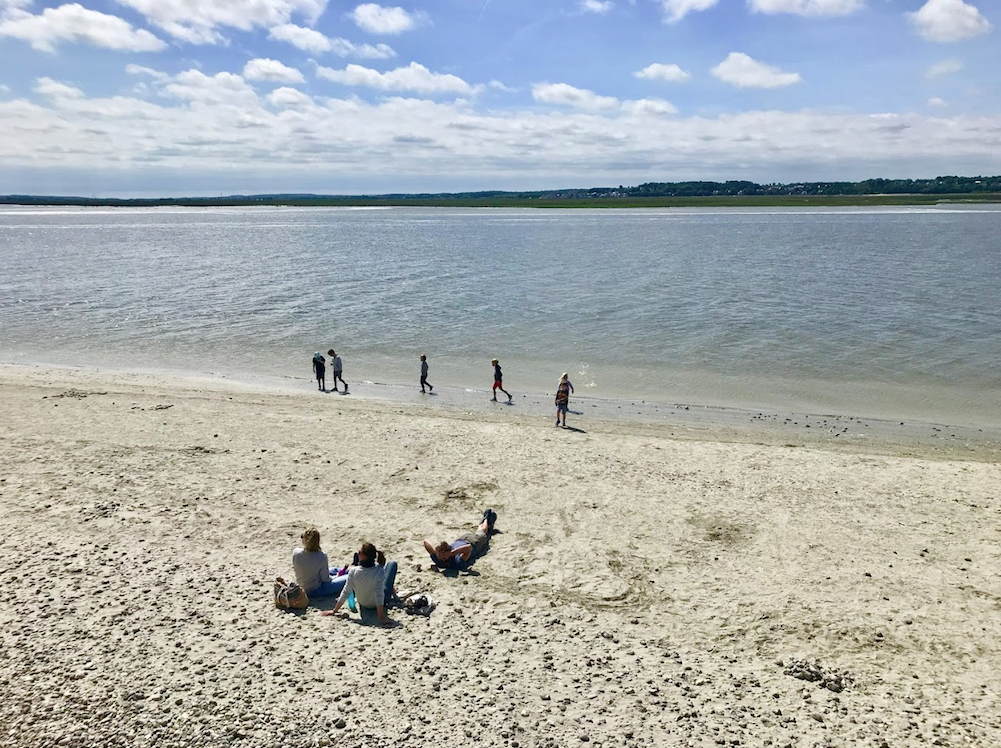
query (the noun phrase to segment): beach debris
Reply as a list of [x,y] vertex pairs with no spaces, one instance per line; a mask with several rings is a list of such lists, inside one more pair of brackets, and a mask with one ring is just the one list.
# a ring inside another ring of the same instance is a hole
[[784,674],[791,676],[800,680],[816,683],[821,687],[839,694],[855,680],[847,671],[841,671],[830,668],[825,668],[816,661],[811,662],[807,660],[790,660],[785,667]]
[[41,399],[47,399],[51,397],[52,399],[63,398],[68,398],[83,399],[90,395],[107,395],[108,391],[84,391],[71,389],[56,395],[45,396]]
[[412,615],[419,615],[428,617],[436,607],[436,602],[428,595],[423,594],[419,595],[413,595],[406,598],[405,603],[405,609],[407,614]]
[[222,454],[229,452],[228,449],[211,448],[200,445],[194,445],[178,450],[181,452],[190,455],[199,455]]

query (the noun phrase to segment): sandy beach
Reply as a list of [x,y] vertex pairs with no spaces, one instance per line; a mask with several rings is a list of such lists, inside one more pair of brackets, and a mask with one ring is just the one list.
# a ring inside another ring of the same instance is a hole
[[[418,403],[260,389],[221,381],[80,370],[4,366],[0,368],[0,544],[3,560],[0,744],[15,746],[554,746],[991,746],[1001,743],[1001,474],[997,445],[843,437],[679,423],[649,424],[571,416],[572,431],[554,428],[550,408],[473,410]],[[320,615],[332,599],[294,615],[274,609],[272,581],[292,574],[290,556],[308,525],[316,525],[332,562],[346,563],[362,541],[372,541],[400,564],[397,588],[432,594],[439,606],[427,619],[391,609],[396,626],[384,629]],[[474,526],[487,506],[500,514],[490,552],[457,577],[430,572],[421,538],[453,539]]]

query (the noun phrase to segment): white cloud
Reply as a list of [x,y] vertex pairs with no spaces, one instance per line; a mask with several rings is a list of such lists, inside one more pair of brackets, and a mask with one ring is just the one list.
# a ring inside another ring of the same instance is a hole
[[724,61],[711,69],[713,75],[722,81],[741,88],[778,88],[801,82],[802,78],[798,73],[783,73],[779,68],[762,63],[743,53],[731,52]]
[[396,52],[390,47],[384,43],[380,43],[375,45],[367,44],[356,44],[342,38],[333,38],[331,41],[331,51],[335,54],[341,57],[354,57],[366,59],[389,59],[396,56]]
[[513,93],[517,91],[517,88],[510,87],[506,85],[500,81],[496,80],[492,80],[487,84],[490,88],[507,93]]
[[317,75],[327,80],[353,86],[364,86],[387,91],[412,91],[429,94],[446,93],[468,94],[474,92],[474,87],[458,77],[450,74],[434,73],[418,63],[412,62],[407,66],[383,73],[351,63],[342,70],[321,67],[317,67]]
[[691,12],[695,12],[704,11],[715,6],[719,0],[659,0],[664,16],[665,21],[669,23],[674,23],[681,20],[684,16]]
[[929,66],[925,74],[925,78],[931,80],[935,79],[944,75],[952,74],[963,70],[963,63],[958,59],[952,58],[939,61]]
[[222,72],[210,77],[200,71],[192,69],[181,73],[173,77],[172,81],[163,87],[163,93],[167,96],[185,101],[251,107],[260,103],[257,94],[245,81],[241,76],[232,73]]
[[396,35],[413,29],[422,24],[427,22],[427,15],[421,11],[409,12],[400,7],[387,7],[372,3],[358,5],[350,15],[351,19],[362,29],[370,33],[386,35]]
[[224,39],[216,29],[230,27],[246,31],[256,27],[271,27],[288,23],[294,15],[299,15],[314,23],[326,8],[327,0],[212,0],[208,2],[193,0],[115,0],[121,4],[134,9],[145,16],[147,20],[178,39],[196,44],[220,43]]
[[243,71],[243,77],[248,80],[265,81],[274,81],[288,83],[302,83],[306,80],[298,69],[289,67],[278,61],[272,59],[258,58],[247,62]]
[[622,110],[626,113],[636,115],[645,115],[660,116],[665,115],[674,114],[678,111],[671,103],[661,99],[639,99],[641,100],[628,101],[622,102]]
[[60,42],[84,42],[95,46],[114,50],[146,52],[163,50],[167,45],[148,31],[135,28],[121,18],[91,10],[74,3],[46,9],[38,16],[18,10],[6,13],[0,20],[0,35],[21,39],[28,42],[34,49],[52,53]]
[[582,10],[586,12],[598,14],[605,14],[612,10],[615,4],[609,0],[580,0],[579,4]]
[[342,57],[353,57],[367,59],[388,59],[396,56],[395,51],[387,45],[381,43],[376,45],[364,44],[356,44],[342,38],[330,38],[315,30],[290,24],[284,24],[270,29],[268,37],[284,41],[302,50],[318,54],[330,52]]
[[564,105],[589,111],[609,110],[619,106],[619,100],[613,97],[602,96],[588,90],[574,87],[564,83],[550,84],[534,84],[532,90],[533,99],[543,103]]
[[43,77],[36,80],[34,91],[44,96],[55,99],[79,99],[84,97],[84,92],[78,88],[59,82],[47,77]]
[[618,112],[634,116],[661,116],[676,113],[676,108],[669,102],[662,99],[654,98],[621,101],[615,97],[599,95],[589,90],[578,88],[564,83],[550,84],[533,84],[532,95],[534,100],[541,103],[565,106],[586,112],[604,114]]
[[152,78],[158,81],[164,81],[170,79],[167,74],[148,67],[142,66],[135,64],[128,64],[125,69],[125,72],[130,75],[144,75]]
[[944,108],[948,106],[946,101],[938,97],[933,97],[927,100],[927,104],[932,107],[939,108]]
[[[39,191],[44,180],[60,175],[66,194],[93,193],[95,174],[109,175],[102,192],[121,190],[121,174],[150,194],[190,194],[194,188],[207,194],[233,184],[255,185],[255,191],[378,192],[492,188],[529,189],[533,186],[623,184],[692,179],[767,178],[782,181],[823,178],[854,180],[881,173],[919,176],[950,173],[996,173],[1001,167],[1001,114],[945,116],[950,109],[932,109],[932,115],[864,115],[817,111],[754,111],[712,117],[640,116],[635,112],[660,108],[632,101],[603,111],[562,110],[476,111],[467,103],[389,97],[374,104],[352,97],[310,104],[307,97],[282,89],[259,99],[239,76],[210,77],[189,71],[162,83],[144,73],[153,89],[187,93],[186,98],[92,98],[65,84],[46,83],[50,95],[35,103],[22,98],[0,101],[0,192]],[[184,180],[164,187],[178,173]]]
[[299,26],[294,24],[282,24],[269,29],[269,38],[284,41],[302,50],[319,54],[331,51],[331,40],[324,34],[313,29]]
[[990,22],[982,16],[977,8],[960,0],[928,0],[918,11],[907,14],[909,21],[915,26],[922,37],[930,41],[945,43],[961,41],[987,33],[993,28]]
[[786,13],[809,17],[824,16],[842,16],[850,14],[864,7],[864,0],[748,0],[748,5],[753,12],[768,14],[775,14]]
[[690,79],[692,75],[675,64],[654,63],[641,70],[634,73],[634,76],[641,79],[654,80],[661,80],[671,82],[682,82]]
[[302,92],[292,88],[286,87],[280,87],[271,92],[267,97],[268,102],[274,106],[280,108],[289,108],[294,109],[312,106],[314,103],[311,97]]
[[5,84],[0,84],[0,94],[6,95],[11,93],[11,90],[9,86]]

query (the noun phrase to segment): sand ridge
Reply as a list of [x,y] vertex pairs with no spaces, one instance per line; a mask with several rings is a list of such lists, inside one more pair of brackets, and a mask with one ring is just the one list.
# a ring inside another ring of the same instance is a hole
[[[13,745],[400,746],[459,741],[492,746],[639,745],[687,746],[990,745],[1001,739],[1001,709],[996,674],[1001,666],[1001,471],[995,461],[670,436],[665,429],[575,419],[576,432],[553,428],[549,418],[459,412],[361,399],[300,397],[227,384],[102,372],[0,368],[0,541],[4,560],[1,743]],[[429,619],[390,611],[398,626],[385,630],[318,615],[332,600],[299,615],[275,611],[269,590],[274,576],[291,574],[290,557],[302,528],[315,523],[332,561],[346,561],[361,541],[373,541],[401,564],[397,587],[428,592],[440,603]],[[500,514],[490,553],[455,577],[430,572],[420,542],[426,536],[450,539],[471,528],[487,505]]]

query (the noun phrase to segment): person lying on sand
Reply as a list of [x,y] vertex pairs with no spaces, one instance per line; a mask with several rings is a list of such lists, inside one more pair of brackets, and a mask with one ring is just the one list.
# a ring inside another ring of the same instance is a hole
[[444,569],[460,570],[467,567],[486,550],[497,516],[496,512],[489,508],[484,511],[482,521],[474,533],[469,533],[450,543],[443,541],[435,545],[428,539],[424,539],[424,547],[429,554],[434,566]]
[[338,595],[344,587],[347,577],[335,568],[329,568],[327,555],[320,549],[320,532],[314,527],[310,527],[301,534],[302,548],[298,548],[293,551],[292,563],[295,573],[296,580],[309,597],[326,597]]
[[370,543],[364,543],[357,554],[357,564],[349,569],[344,584],[334,608],[320,614],[324,616],[336,615],[349,596],[353,591],[363,619],[367,613],[374,609],[382,626],[390,626],[394,622],[385,615],[385,602],[394,596],[394,584],[398,566],[396,561],[386,562],[385,555]]

